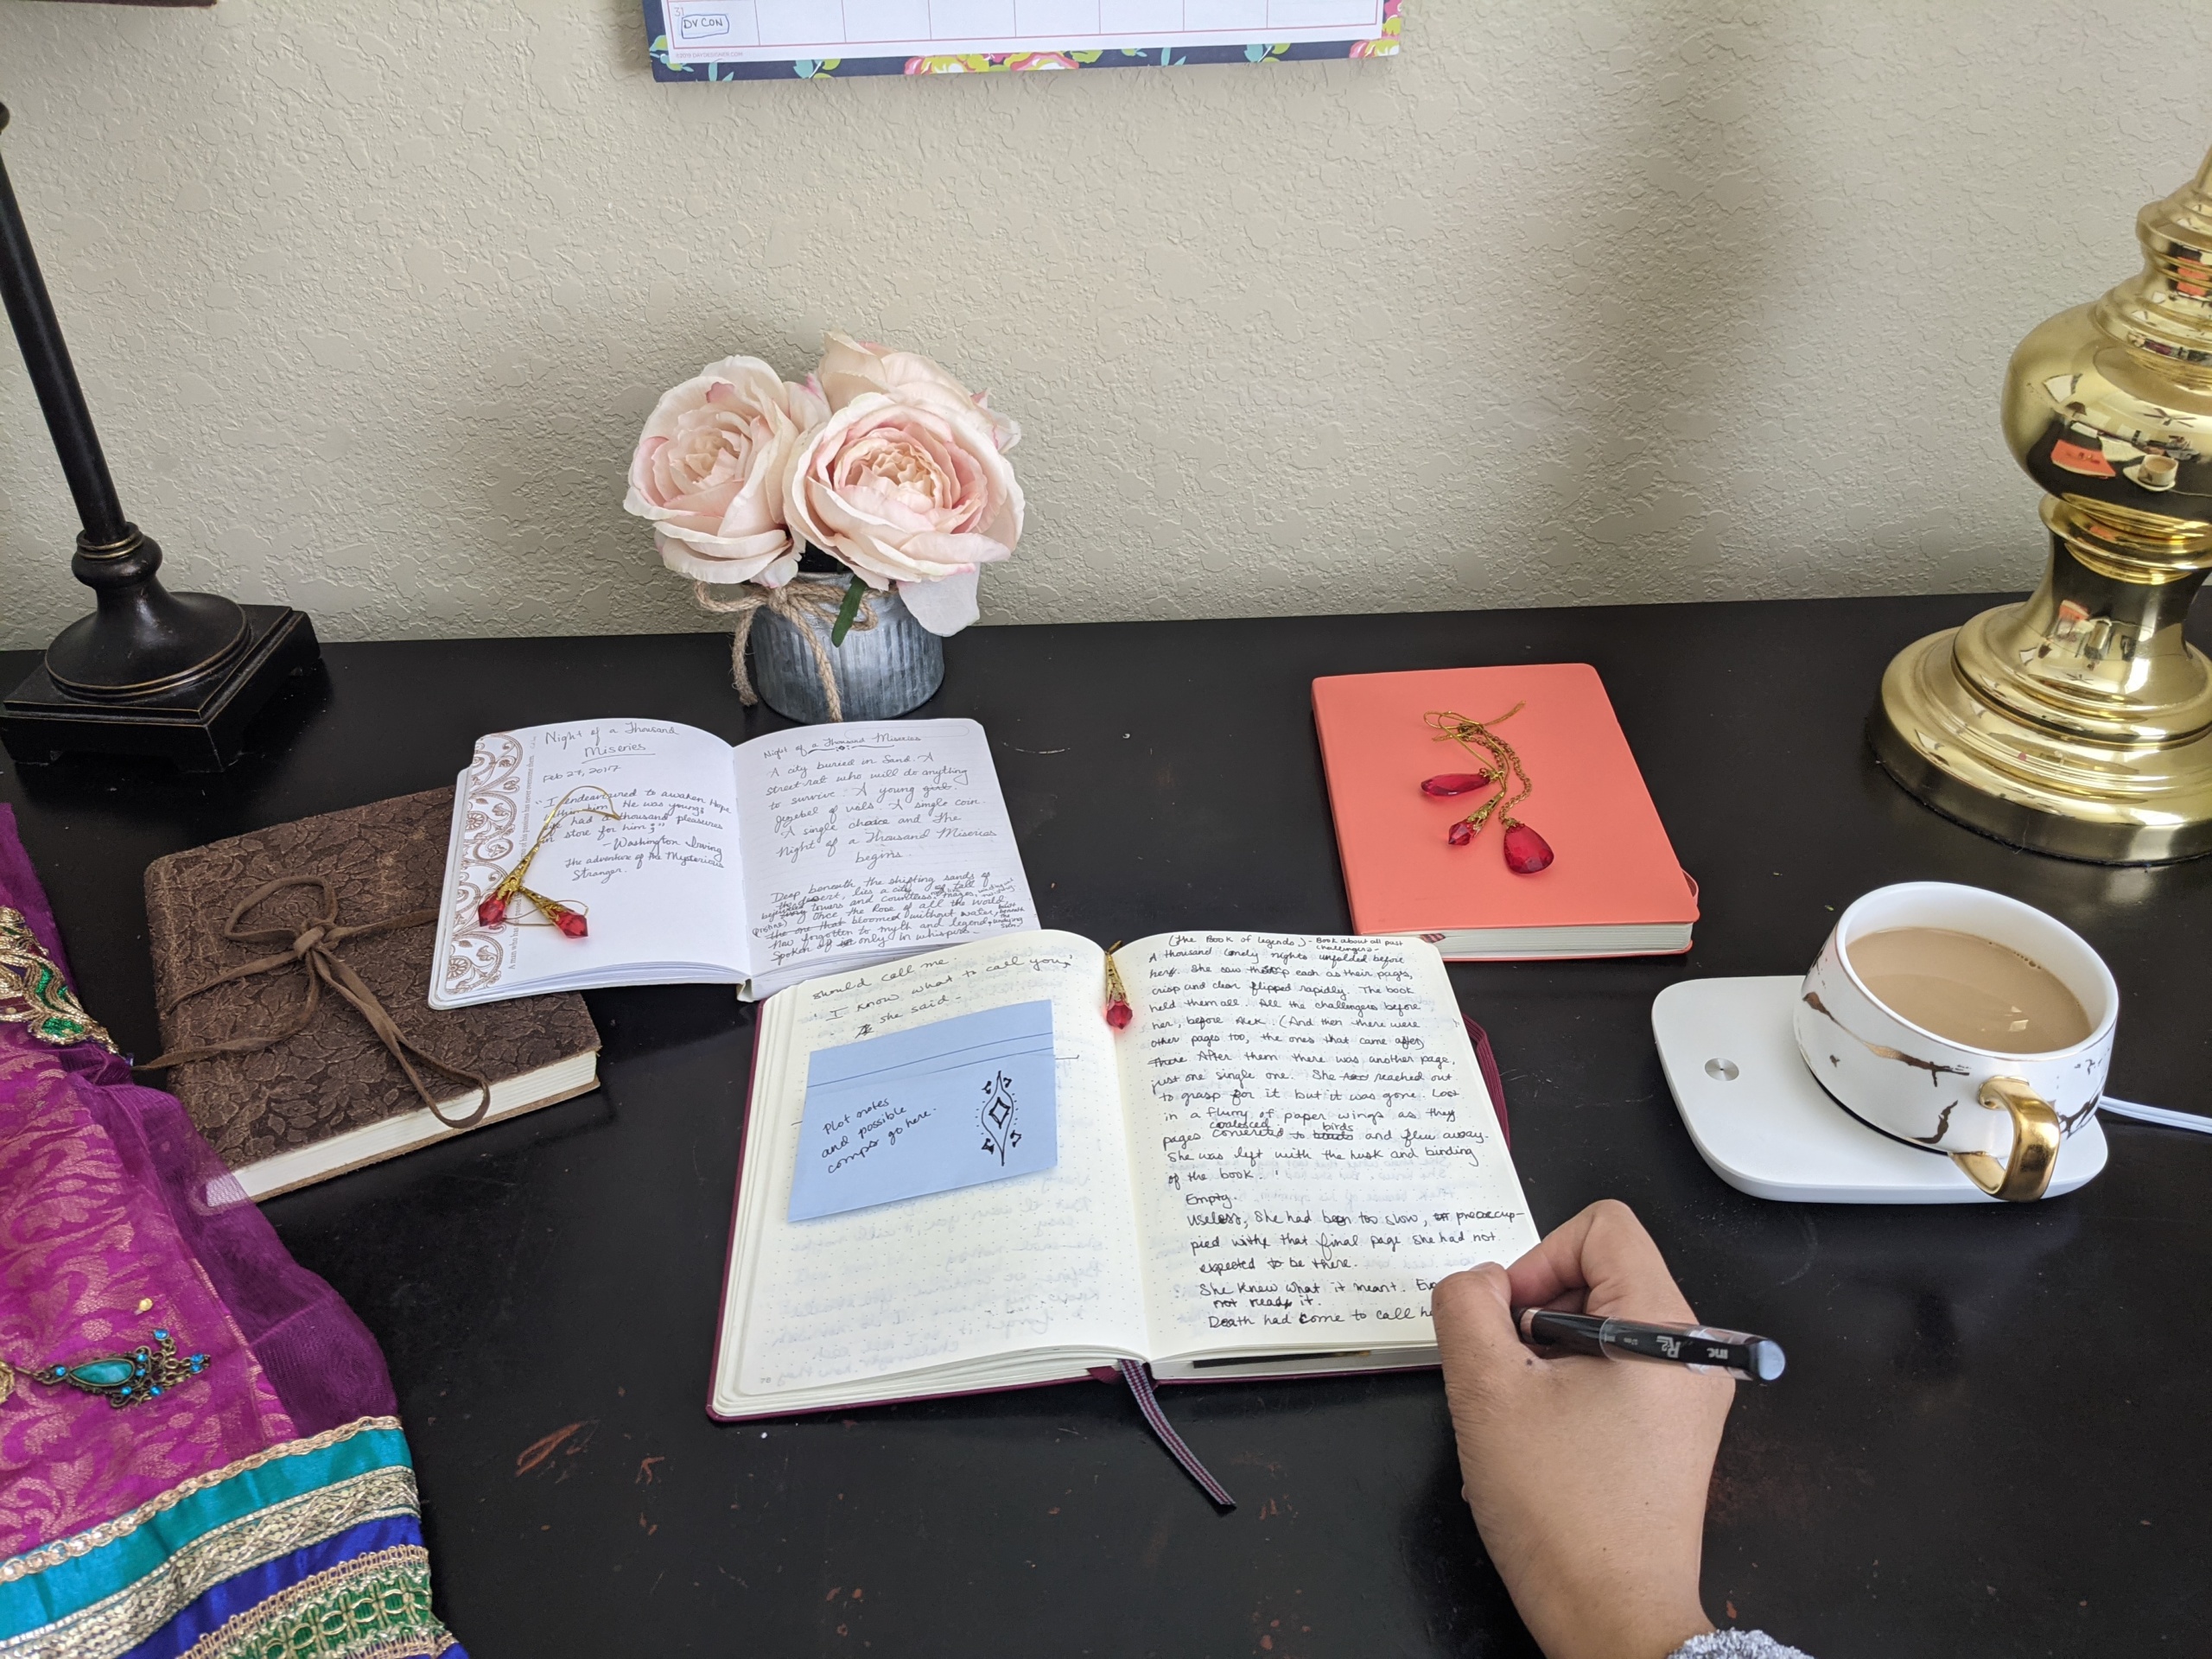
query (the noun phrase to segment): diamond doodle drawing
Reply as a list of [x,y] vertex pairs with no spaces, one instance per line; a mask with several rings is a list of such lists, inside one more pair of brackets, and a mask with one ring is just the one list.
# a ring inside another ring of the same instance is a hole
[[982,1149],[986,1154],[995,1155],[1002,1167],[1010,1152],[1021,1142],[1020,1132],[1014,1127],[1017,1109],[1013,1082],[1001,1070],[983,1084],[983,1098],[979,1115],[982,1135]]

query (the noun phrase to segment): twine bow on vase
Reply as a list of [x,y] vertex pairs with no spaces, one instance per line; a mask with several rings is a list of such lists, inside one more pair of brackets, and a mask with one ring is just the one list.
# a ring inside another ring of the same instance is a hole
[[[747,666],[747,650],[755,620],[764,610],[785,620],[805,642],[812,656],[831,721],[841,721],[846,717],[830,648],[842,645],[847,632],[866,632],[879,626],[874,595],[856,577],[845,586],[795,579],[774,588],[741,583],[737,595],[726,601],[715,598],[714,586],[702,581],[693,583],[697,603],[707,612],[736,617],[732,649],[733,677],[742,703],[749,707],[760,701]],[[830,644],[825,645],[821,633],[831,632]]]
[[[332,948],[348,940],[435,923],[436,910],[423,910],[367,924],[346,925],[338,923],[339,903],[331,881],[318,874],[281,876],[257,887],[236,906],[225,925],[222,938],[237,944],[283,945],[283,950],[224,971],[166,1000],[164,1014],[209,989],[300,963],[307,970],[307,995],[296,1013],[277,1030],[172,1050],[136,1069],[158,1070],[223,1056],[253,1053],[275,1046],[305,1030],[315,1018],[325,987],[358,1010],[392,1056],[425,1105],[448,1128],[467,1128],[481,1120],[488,1109],[492,1085],[483,1075],[432,1057],[407,1039],[368,986]],[[323,902],[315,918],[305,926],[244,929],[240,925],[250,912],[279,892],[301,886],[319,888]],[[464,1116],[448,1117],[418,1072],[413,1060],[472,1086],[478,1093],[474,1108]]]

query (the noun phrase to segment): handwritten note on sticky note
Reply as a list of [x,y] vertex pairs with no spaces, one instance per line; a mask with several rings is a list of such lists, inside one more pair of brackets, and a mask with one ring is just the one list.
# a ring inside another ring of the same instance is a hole
[[810,1058],[789,1218],[800,1221],[1050,1169],[1057,1160],[1052,1002],[1043,1000],[953,1017],[912,1029],[817,1051]]

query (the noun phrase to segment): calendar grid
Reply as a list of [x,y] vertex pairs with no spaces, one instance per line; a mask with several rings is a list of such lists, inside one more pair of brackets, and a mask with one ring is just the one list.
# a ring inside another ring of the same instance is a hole
[[1397,48],[1402,0],[644,0],[654,71],[659,79],[725,79],[1058,69],[1392,55]]

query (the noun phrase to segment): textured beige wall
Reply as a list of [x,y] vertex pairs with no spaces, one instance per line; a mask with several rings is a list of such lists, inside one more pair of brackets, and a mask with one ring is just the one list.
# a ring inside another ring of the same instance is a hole
[[[2033,322],[2130,270],[2134,207],[2183,180],[2212,138],[2212,6],[2088,8],[2053,0],[1837,0],[1764,5],[1710,0],[1408,0],[1407,51],[1395,60],[834,83],[654,84],[631,0],[236,0],[182,12],[0,0],[0,93],[17,118],[3,142],[130,512],[169,551],[173,582],[302,605],[330,638],[706,626],[619,505],[628,448],[657,391],[721,354],[747,350],[802,372],[825,324],[934,353],[1024,420],[1028,535],[983,586],[987,619],[1020,621],[1961,588],[2027,582],[2039,557],[2031,489],[2001,449],[1994,401],[2007,350]],[[74,520],[19,365],[0,361],[0,645],[38,645],[84,606],[65,566]]]

